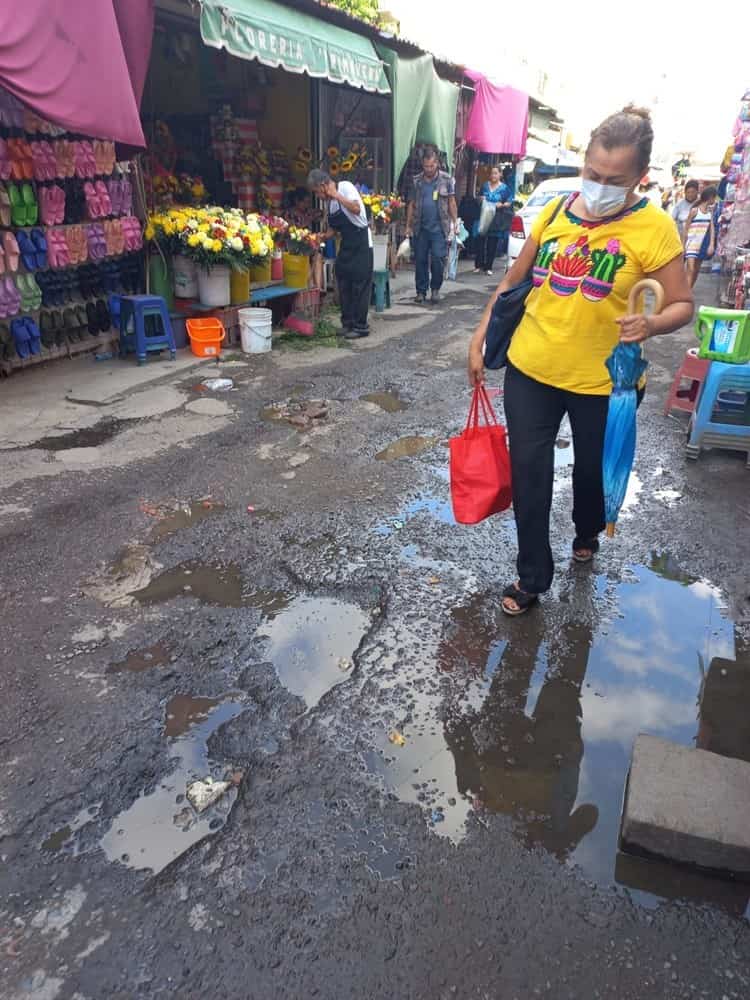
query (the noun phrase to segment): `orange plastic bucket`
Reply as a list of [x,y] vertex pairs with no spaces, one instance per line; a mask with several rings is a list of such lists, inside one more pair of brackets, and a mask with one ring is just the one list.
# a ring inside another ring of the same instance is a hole
[[199,357],[217,357],[220,352],[220,346],[226,335],[224,328],[220,320],[214,317],[192,318],[186,321],[186,326],[192,353]]

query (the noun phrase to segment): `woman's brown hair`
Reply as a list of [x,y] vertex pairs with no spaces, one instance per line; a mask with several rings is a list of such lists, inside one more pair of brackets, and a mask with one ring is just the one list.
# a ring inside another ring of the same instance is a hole
[[609,116],[592,131],[589,144],[587,148],[587,155],[594,143],[599,143],[607,150],[629,146],[635,147],[637,154],[638,169],[643,173],[647,171],[650,161],[654,136],[650,112],[646,109],[630,104],[623,109]]

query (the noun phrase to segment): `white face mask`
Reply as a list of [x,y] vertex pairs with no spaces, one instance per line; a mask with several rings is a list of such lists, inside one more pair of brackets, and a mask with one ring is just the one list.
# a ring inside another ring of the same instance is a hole
[[582,183],[582,196],[588,210],[594,217],[605,217],[615,213],[625,205],[631,188],[612,185],[605,185],[595,181],[583,178]]

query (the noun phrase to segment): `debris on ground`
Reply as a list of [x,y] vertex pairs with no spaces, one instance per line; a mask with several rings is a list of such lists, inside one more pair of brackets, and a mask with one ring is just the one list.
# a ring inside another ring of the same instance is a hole
[[227,780],[215,780],[209,776],[204,779],[193,781],[187,788],[187,796],[188,800],[198,813],[201,813],[218,801],[233,784]]
[[201,384],[205,390],[212,391],[226,391],[234,388],[234,383],[232,379],[228,378],[215,377],[203,380]]
[[352,668],[353,664],[351,659],[343,657],[338,659],[338,665],[339,669],[343,672],[348,672]]
[[406,744],[406,739],[403,734],[396,730],[393,730],[389,735],[389,741],[393,744],[397,746],[402,747]]
[[302,430],[307,430],[326,419],[329,414],[329,402],[323,399],[311,400],[290,399],[285,402],[274,404],[265,411],[270,419],[285,420],[290,424]]
[[145,545],[134,543],[124,549],[111,567],[105,569],[97,576],[86,581],[82,589],[84,594],[99,601],[107,607],[125,607],[134,603],[133,593],[148,586],[152,577],[162,566],[153,559],[149,550]]

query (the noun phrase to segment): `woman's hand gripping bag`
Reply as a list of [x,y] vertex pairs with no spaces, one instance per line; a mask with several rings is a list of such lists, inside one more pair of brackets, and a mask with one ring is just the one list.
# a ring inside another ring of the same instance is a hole
[[[498,423],[484,386],[478,386],[474,391],[467,424],[462,434],[450,440],[450,482],[452,503],[455,520],[462,524],[477,524],[491,515],[507,510],[512,501],[510,457],[508,451],[505,428]],[[480,410],[485,423],[480,423]]]

